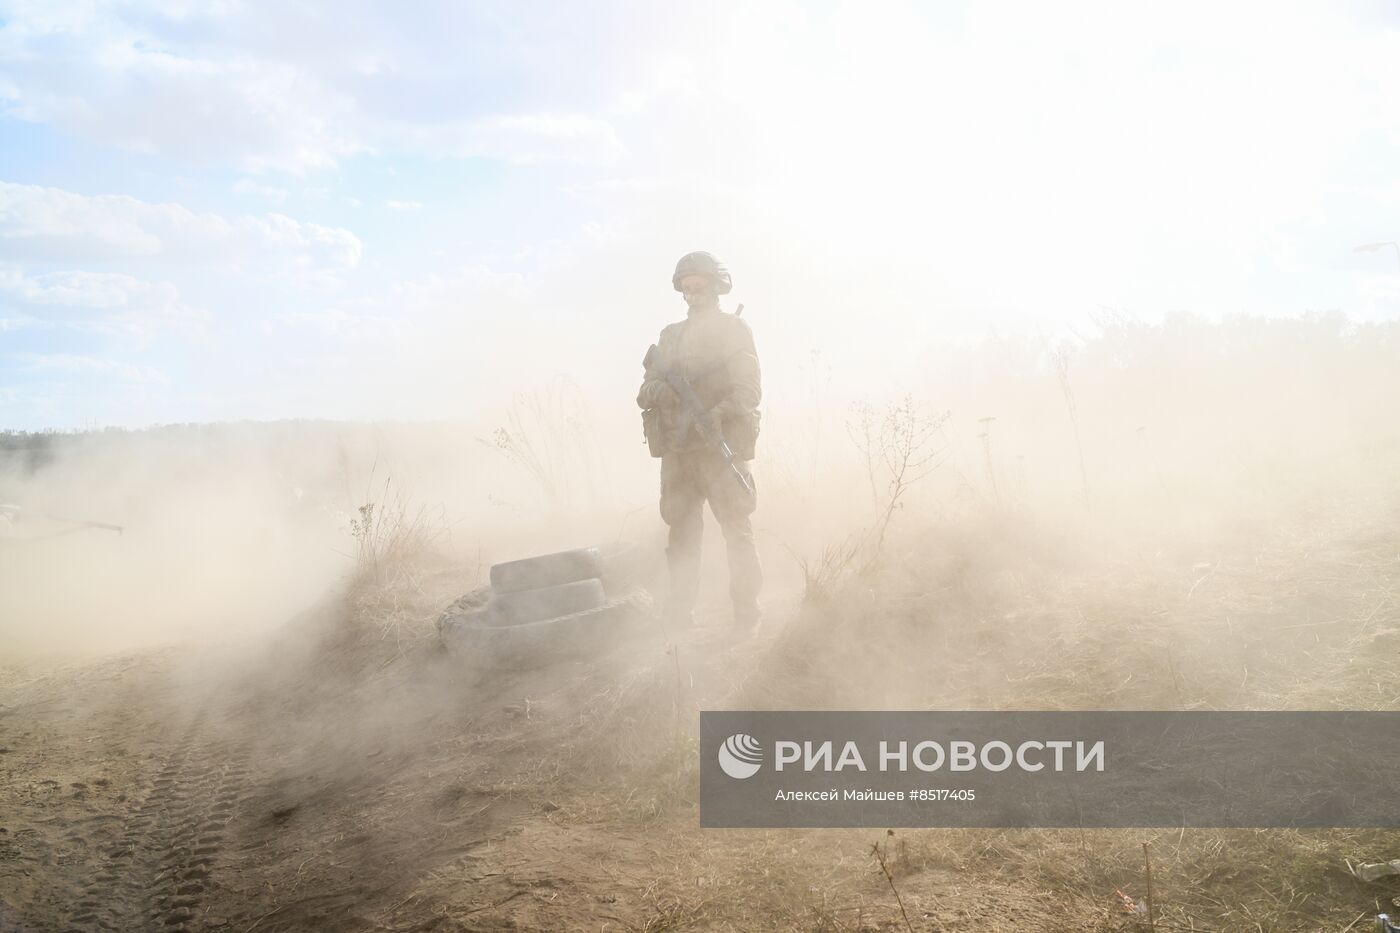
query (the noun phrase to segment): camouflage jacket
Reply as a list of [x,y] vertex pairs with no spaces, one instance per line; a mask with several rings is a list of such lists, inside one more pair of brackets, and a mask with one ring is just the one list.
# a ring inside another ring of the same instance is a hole
[[[733,449],[744,459],[751,459],[758,430],[758,408],[761,398],[760,366],[750,326],[738,316],[714,308],[691,311],[685,320],[668,325],[661,332],[657,345],[657,363],[686,377],[703,404],[719,419],[721,430]],[[694,427],[679,436],[680,404],[673,390],[659,375],[647,374],[636,398],[641,409],[655,413],[652,430],[660,432],[653,449],[657,446],[665,453],[684,453],[702,448],[703,441]]]

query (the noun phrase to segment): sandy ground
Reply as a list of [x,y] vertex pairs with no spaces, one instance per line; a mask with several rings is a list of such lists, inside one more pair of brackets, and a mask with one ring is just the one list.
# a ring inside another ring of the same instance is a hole
[[[698,833],[686,728],[678,729],[674,774],[637,740],[733,690],[734,650],[718,613],[680,641],[680,662],[666,638],[644,634],[603,660],[474,682],[431,645],[420,645],[367,674],[365,643],[332,646],[352,661],[341,671],[322,663],[314,683],[298,665],[329,650],[324,642],[251,675],[206,652],[167,650],[42,671],[9,671],[0,690],[0,930],[657,930],[683,926],[742,929],[774,925],[852,929],[890,924],[899,916],[886,882],[867,864],[873,833]],[[946,929],[994,929],[985,918],[1036,904],[1034,890],[959,889],[956,879],[931,871],[902,891],[905,909]],[[791,898],[794,868],[803,897]]]
[[[1142,896],[1141,843],[1155,846],[1161,930],[1361,930],[1400,893],[1393,884],[1364,885],[1344,872],[1343,858],[1394,858],[1394,833],[917,831],[703,831],[698,828],[695,729],[698,709],[772,705],[799,708],[808,696],[856,706],[873,684],[859,660],[878,660],[888,695],[919,706],[1009,708],[1394,708],[1393,649],[1400,641],[1400,545],[1391,514],[1364,510],[1277,530],[1226,563],[1156,553],[1112,573],[1075,568],[1053,554],[1038,577],[1027,554],[1002,546],[981,569],[959,564],[956,586],[920,573],[916,595],[882,606],[879,627],[862,631],[859,612],[830,623],[775,605],[765,631],[739,639],[716,610],[677,640],[651,625],[597,658],[480,677],[412,625],[384,626],[380,603],[338,599],[288,624],[272,644],[145,652],[63,667],[3,671],[0,678],[0,931],[135,930],[334,931],[575,930],[1140,930],[1113,902],[1116,887]],[[428,620],[462,590],[451,572],[421,586],[417,611]],[[928,654],[901,653],[912,625],[928,632]],[[870,855],[878,842],[896,866],[892,885]]]

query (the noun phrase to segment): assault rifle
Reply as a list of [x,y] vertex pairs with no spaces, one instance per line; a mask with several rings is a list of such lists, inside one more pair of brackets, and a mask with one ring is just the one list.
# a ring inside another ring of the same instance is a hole
[[737,457],[724,438],[716,418],[706,408],[686,378],[673,368],[662,365],[659,360],[660,355],[656,345],[652,345],[642,361],[647,374],[660,377],[674,390],[681,404],[681,420],[678,426],[678,435],[683,438],[692,425],[696,428],[709,448],[719,454],[726,463],[731,473],[751,497],[755,493],[752,482],[737,465]]

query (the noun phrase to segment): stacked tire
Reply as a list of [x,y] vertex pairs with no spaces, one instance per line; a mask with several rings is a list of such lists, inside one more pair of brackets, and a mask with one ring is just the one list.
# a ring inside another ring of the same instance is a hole
[[604,583],[605,560],[598,548],[581,548],[496,564],[490,568],[490,587],[475,591],[457,602],[439,621],[439,631],[446,646],[464,655],[474,666],[519,669],[539,667],[556,661],[598,654],[619,640],[627,628],[646,613],[646,595],[639,591],[612,597]]

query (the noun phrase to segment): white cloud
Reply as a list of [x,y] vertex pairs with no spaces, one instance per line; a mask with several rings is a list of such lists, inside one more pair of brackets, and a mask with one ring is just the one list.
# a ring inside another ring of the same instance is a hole
[[266,199],[280,205],[286,201],[290,194],[287,189],[263,184],[245,178],[240,180],[232,187],[233,193],[254,195]]
[[111,376],[128,383],[165,384],[170,380],[156,368],[119,361],[72,354],[43,354],[32,357],[26,369],[31,372],[55,372],[104,376]]
[[160,208],[123,196],[83,196],[60,189],[0,182],[0,240],[8,241],[8,252],[12,255],[22,248],[18,241],[31,241],[29,245],[41,250],[50,245],[81,255],[128,256],[153,255],[161,252],[162,238],[151,230],[151,222],[163,213]]
[[596,117],[569,113],[532,113],[490,116],[469,121],[399,127],[396,135],[417,150],[466,157],[483,157],[524,164],[567,162],[608,163],[620,157],[626,149],[612,124]]
[[150,31],[151,18],[99,5],[56,18],[32,8],[11,14],[0,29],[0,82],[12,89],[4,112],[24,120],[49,124],[84,137],[138,152],[158,152],[196,163],[231,161],[250,171],[274,166],[296,172],[328,166],[338,158],[360,150],[358,143],[337,133],[338,115],[352,109],[352,101],[299,69],[294,61],[252,60],[229,48],[216,55],[185,54]]
[[32,328],[44,328],[52,326],[49,322],[39,318],[28,316],[8,317],[0,318],[0,333]]
[[364,308],[353,310],[340,307],[333,307],[314,311],[294,311],[281,315],[277,320],[283,325],[298,329],[308,330],[323,338],[335,338],[356,341],[395,341],[402,338],[404,330],[402,322],[390,315],[378,313]]
[[61,323],[77,329],[99,332],[121,332],[143,338],[167,331],[190,333],[202,329],[212,318],[207,311],[189,306],[180,299],[179,291],[173,284],[146,282],[126,274],[79,271],[66,271],[27,276],[17,267],[0,265],[0,294],[32,309],[36,316],[24,320],[52,324]]
[[[0,114],[52,125],[103,144],[200,163],[231,163],[251,172],[273,169],[299,173],[328,167],[353,154],[393,149],[531,162],[610,159],[622,149],[610,124],[571,108],[553,109],[523,100],[513,113],[475,105],[463,86],[517,83],[540,70],[533,32],[559,30],[559,16],[430,8],[411,18],[352,8],[337,23],[282,6],[272,8],[254,3],[176,14],[167,8],[99,4],[55,12],[40,5],[17,4],[0,19]],[[449,20],[441,34],[432,33],[433,18]],[[595,65],[584,44],[571,53]]]
[[210,212],[198,213],[176,203],[151,203],[123,195],[84,195],[58,188],[0,182],[0,239],[10,257],[66,260],[150,257],[239,268],[256,265],[290,271],[339,272],[357,266],[363,249],[360,240],[348,230],[302,222],[278,213],[230,218]]
[[400,282],[377,294],[353,299],[318,310],[288,312],[276,320],[292,328],[310,329],[322,336],[353,340],[400,340],[428,347],[449,337],[455,341],[464,330],[476,329],[477,337],[491,329],[492,319],[507,316],[509,309],[518,309],[533,296],[521,274],[500,272],[474,264],[448,272]]
[[602,178],[594,181],[565,185],[560,188],[563,193],[579,196],[596,196],[601,199],[613,198],[619,195],[651,196],[666,187],[677,188],[683,183],[678,180],[669,183],[658,178],[627,178]]
[[422,202],[411,200],[403,200],[389,199],[384,204],[391,210],[402,212],[410,212],[420,210],[423,206]]

